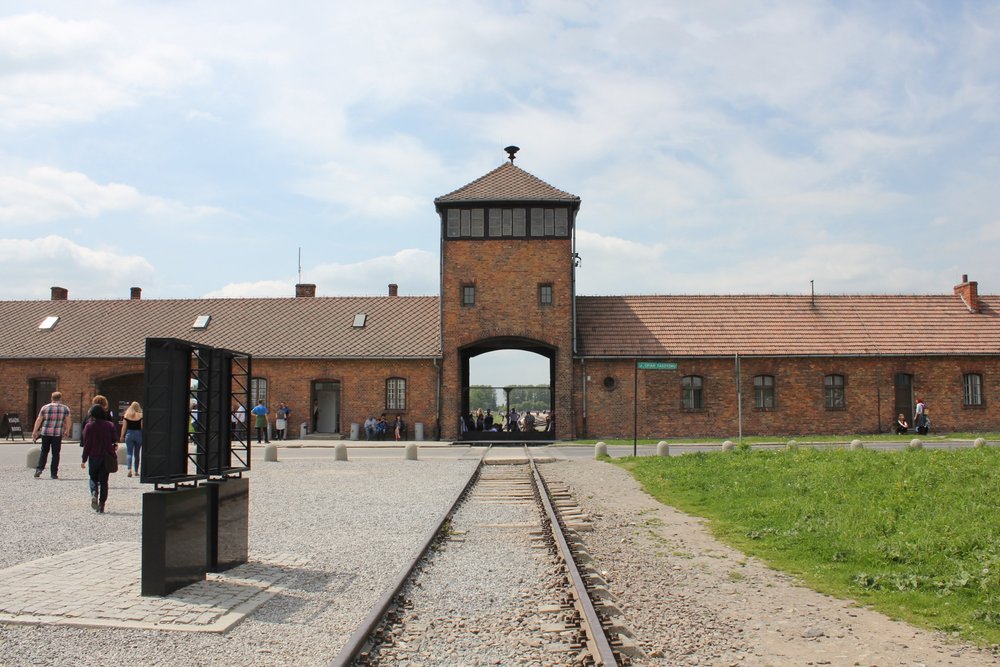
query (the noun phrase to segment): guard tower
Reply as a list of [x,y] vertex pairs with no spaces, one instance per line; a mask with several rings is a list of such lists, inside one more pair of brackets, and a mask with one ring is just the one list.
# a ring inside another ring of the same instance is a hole
[[440,280],[442,368],[441,373],[441,437],[456,440],[460,434],[460,415],[468,413],[469,362],[472,357],[496,350],[513,349],[534,352],[549,359],[552,412],[556,422],[547,439],[574,437],[572,350],[574,317],[575,221],[581,198],[555,188],[513,164],[518,147],[506,147],[509,161],[469,184],[434,200],[441,224]]

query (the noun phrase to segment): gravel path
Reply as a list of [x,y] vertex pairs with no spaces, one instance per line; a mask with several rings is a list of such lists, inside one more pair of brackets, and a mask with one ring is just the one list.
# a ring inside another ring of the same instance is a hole
[[649,658],[646,664],[679,665],[776,665],[893,666],[950,665],[975,667],[1000,665],[1000,657],[939,634],[917,629],[879,614],[798,586],[794,580],[714,540],[704,526],[704,522],[659,503],[642,491],[631,476],[613,464],[592,461],[556,461],[541,468],[546,478],[569,486],[582,509],[590,514],[596,530],[581,534],[589,552],[607,574],[610,589]]
[[[226,634],[214,634],[40,626],[0,625],[0,665],[120,665],[327,665],[454,498],[475,466],[475,461],[373,461],[291,460],[257,465],[251,473],[250,556],[280,552],[308,557],[310,565],[298,571],[285,592],[277,595]],[[0,514],[0,568],[100,542],[139,542],[141,529],[141,493],[150,488],[120,474],[113,475],[106,515],[97,515],[90,509],[85,472],[64,457],[60,480],[35,479],[25,467],[0,466],[0,493],[6,509]],[[80,572],[81,577],[105,576],[106,567],[98,563],[92,572]]]

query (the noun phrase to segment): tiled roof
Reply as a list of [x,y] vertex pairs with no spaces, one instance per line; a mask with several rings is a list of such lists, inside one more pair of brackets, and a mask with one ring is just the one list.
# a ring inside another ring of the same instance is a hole
[[483,176],[452,192],[434,199],[436,204],[443,203],[509,201],[543,201],[580,202],[579,197],[560,190],[510,163],[504,164]]
[[[438,297],[375,297],[322,297],[172,300],[78,300],[0,301],[0,358],[126,358],[143,356],[145,337],[177,338],[267,358],[421,358],[441,356],[438,320]],[[192,329],[193,322],[198,315],[211,315],[207,330]],[[37,328],[46,316],[60,317],[52,331]],[[353,324],[356,313],[366,313],[365,327],[355,328]]]
[[980,313],[971,313],[958,296],[875,295],[853,296],[817,296],[813,306],[810,296],[618,296],[577,298],[578,352],[581,356],[609,356],[796,355],[875,355],[1000,354],[1000,296],[979,296]]

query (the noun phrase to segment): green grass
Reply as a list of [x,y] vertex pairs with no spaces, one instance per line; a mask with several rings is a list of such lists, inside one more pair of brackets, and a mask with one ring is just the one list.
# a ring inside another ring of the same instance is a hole
[[[1000,433],[991,432],[977,433],[933,433],[923,436],[912,433],[900,435],[887,433],[879,434],[795,435],[796,436],[780,435],[744,436],[742,442],[749,445],[781,443],[794,439],[801,444],[816,443],[849,442],[856,438],[865,442],[908,442],[914,438],[930,441],[941,440],[974,440],[981,437],[989,441],[1000,440]],[[738,441],[737,435],[726,437],[685,437],[650,439],[638,439],[637,444],[656,445],[662,439],[670,443],[699,444],[721,444],[724,440]],[[600,441],[610,445],[632,445],[634,441],[630,438],[619,439],[609,438],[577,440],[560,444],[595,444]]]
[[798,577],[821,592],[859,601],[896,618],[959,635],[982,645],[1000,643],[1000,449],[988,447],[979,449],[882,451],[802,448],[797,450],[696,453],[677,457],[627,457],[613,461],[631,471],[646,490],[660,501],[709,519],[713,532],[724,541]]

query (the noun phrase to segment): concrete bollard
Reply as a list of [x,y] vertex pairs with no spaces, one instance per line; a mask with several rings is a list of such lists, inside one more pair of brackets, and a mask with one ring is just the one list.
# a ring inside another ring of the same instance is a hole
[[338,461],[347,461],[348,459],[347,446],[342,443],[337,443],[334,448],[335,460]]
[[976,438],[973,444],[974,448],[981,448],[985,446],[987,441],[983,438],[979,437],[980,438]]
[[922,441],[914,437],[909,444],[909,449],[922,449],[923,445]]
[[264,449],[264,458],[265,462],[278,462],[278,449],[276,445],[272,444],[267,444]]
[[410,443],[405,446],[405,460],[418,460],[418,449],[417,445],[413,443]]
[[669,457],[670,455],[669,444],[665,441],[660,441],[657,445],[657,456],[664,457]]
[[735,446],[733,442],[729,440],[727,440],[722,443],[722,448],[724,452],[730,452],[734,450]]
[[27,454],[26,459],[27,468],[32,469],[37,469],[37,468],[41,453],[40,447],[33,447],[28,450]]
[[598,442],[595,446],[595,460],[607,456],[607,447],[606,443],[602,442]]
[[796,440],[792,439],[788,441],[786,445],[786,449],[790,450],[794,450],[798,449],[799,446]]
[[854,450],[863,449],[863,442],[859,439],[853,439],[850,444],[849,449]]

